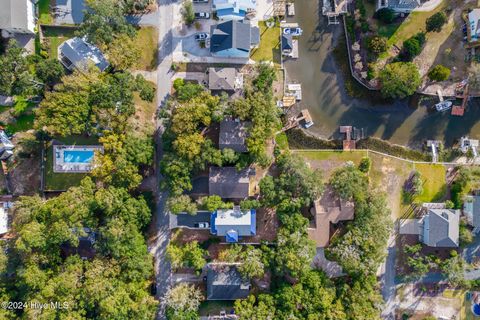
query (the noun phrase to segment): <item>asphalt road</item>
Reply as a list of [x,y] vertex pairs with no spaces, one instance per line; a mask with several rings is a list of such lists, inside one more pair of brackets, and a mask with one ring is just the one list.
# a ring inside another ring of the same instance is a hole
[[[165,206],[167,194],[160,189],[160,183],[163,178],[160,173],[158,165],[163,155],[161,141],[161,136],[164,130],[161,121],[157,121],[156,148],[156,172],[157,183],[155,195],[156,201],[156,210],[154,219],[155,223],[155,236],[154,241],[150,243],[149,250],[154,257],[157,286],[157,297],[161,302],[157,319],[165,319],[163,298],[170,287],[172,283],[172,274],[170,264],[166,259],[166,248],[168,244],[170,236],[169,223],[169,215],[165,210]],[[173,23],[173,8],[171,0],[158,0],[159,6],[156,25],[159,32],[159,43],[157,75],[157,93],[158,109],[162,108],[169,96],[171,85],[171,75],[170,71],[172,63],[172,34],[171,30]]]

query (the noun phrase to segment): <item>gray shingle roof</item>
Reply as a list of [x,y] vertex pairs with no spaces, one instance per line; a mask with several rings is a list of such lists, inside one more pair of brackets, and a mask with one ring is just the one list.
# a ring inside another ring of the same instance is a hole
[[235,266],[231,265],[209,265],[207,273],[207,300],[230,300],[243,299],[247,297],[250,291],[250,285],[248,280],[243,279]]
[[223,149],[228,148],[232,149],[238,152],[247,152],[247,147],[245,141],[248,135],[248,129],[252,122],[229,120],[223,120],[220,125],[219,144],[219,148],[223,150]]
[[281,45],[282,43],[282,50],[292,50],[293,48],[293,39],[291,34],[286,34],[288,35],[282,34]]
[[235,83],[237,75],[237,72],[235,68],[209,68],[209,90],[220,90],[231,91],[235,90]]
[[96,47],[90,44],[83,39],[78,37],[76,37],[65,41],[66,42],[62,43],[59,49],[61,53],[71,61],[75,67],[82,69],[88,68],[87,67],[90,62],[94,64],[103,72],[109,65],[108,61],[105,58],[100,50]]
[[[26,30],[29,29],[28,14],[28,2],[31,2],[31,0],[0,0],[0,29],[7,29],[18,28]],[[33,11],[31,14],[33,15]],[[32,8],[33,10],[33,3]]]
[[460,215],[458,210],[444,209],[430,209],[424,218],[423,237],[423,242],[427,245],[433,247],[458,247],[459,241],[459,217]]
[[247,168],[239,171],[234,167],[210,167],[209,178],[209,195],[217,195],[225,199],[243,199],[249,196],[249,178],[250,170]]
[[241,51],[250,52],[251,43],[251,28],[250,23],[230,20],[216,25],[211,25],[211,34],[210,49],[212,53],[219,52],[225,50],[232,49],[236,49]]

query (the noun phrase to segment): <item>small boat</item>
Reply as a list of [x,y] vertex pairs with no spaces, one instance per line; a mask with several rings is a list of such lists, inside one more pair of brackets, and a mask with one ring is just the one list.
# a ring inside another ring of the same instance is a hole
[[438,112],[442,112],[447,110],[451,108],[453,103],[451,102],[453,101],[446,100],[436,104],[435,107]]
[[298,36],[302,35],[303,31],[300,27],[292,28],[288,27],[283,29],[283,34],[287,35]]

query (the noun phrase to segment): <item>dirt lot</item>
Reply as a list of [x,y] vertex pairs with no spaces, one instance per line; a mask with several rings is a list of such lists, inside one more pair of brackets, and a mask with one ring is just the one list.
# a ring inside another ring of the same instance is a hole
[[428,315],[432,315],[437,318],[448,319],[458,319],[459,314],[462,306],[462,295],[447,295],[445,291],[445,287],[437,288],[429,288],[422,285],[414,285],[410,284],[404,286],[398,290],[398,295],[400,298],[397,315],[399,315],[401,320],[402,313],[413,316],[408,319],[422,319]]

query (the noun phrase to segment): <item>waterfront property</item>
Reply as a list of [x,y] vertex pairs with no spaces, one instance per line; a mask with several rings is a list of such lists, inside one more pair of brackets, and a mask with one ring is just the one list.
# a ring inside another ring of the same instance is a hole
[[102,52],[95,46],[89,43],[83,38],[75,37],[67,40],[60,45],[58,49],[58,59],[66,68],[72,71],[76,68],[80,70],[84,70],[88,69],[89,65],[94,65],[100,69],[100,71],[104,71],[109,65]]
[[411,12],[418,7],[422,5],[420,0],[378,0],[377,10],[379,10],[383,8],[389,8],[396,12],[397,13],[409,13]]
[[459,243],[459,228],[460,210],[444,209],[429,209],[425,215],[421,220],[421,225],[422,227],[420,235],[420,240],[426,245],[432,247],[458,247]]
[[251,48],[257,46],[260,42],[260,37],[259,28],[251,25],[249,21],[240,21],[230,20],[211,26],[211,33],[210,50],[213,56],[235,58],[243,58],[248,59],[249,57]]
[[256,0],[213,0],[213,8],[216,12],[217,17],[221,20],[242,20],[246,18],[248,14],[253,14],[256,9]]
[[208,88],[214,92],[219,91],[223,91],[229,93],[235,92],[237,90],[242,90],[244,81],[243,74],[239,72],[234,68],[212,68],[214,67],[208,69],[208,82],[209,80]]
[[241,210],[239,206],[234,206],[234,209],[220,209],[212,213],[210,222],[211,228],[211,233],[218,236],[225,236],[226,243],[237,243],[242,236],[254,236],[256,233],[256,211],[252,209],[248,210]]
[[72,173],[84,173],[92,171],[92,165],[94,158],[96,152],[103,152],[103,147],[99,146],[78,146],[58,145],[54,145],[54,152],[53,171],[57,173],[65,172]]

